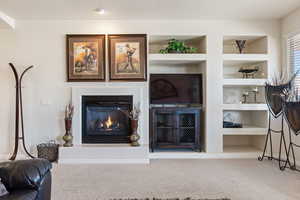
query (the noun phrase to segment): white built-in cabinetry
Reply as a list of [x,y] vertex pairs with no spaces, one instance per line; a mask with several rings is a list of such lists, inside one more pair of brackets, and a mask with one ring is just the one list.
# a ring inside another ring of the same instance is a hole
[[[269,77],[269,71],[268,36],[224,36],[223,41],[223,106],[222,104],[223,118],[226,120],[232,120],[238,123],[242,123],[243,127],[241,128],[222,128],[223,140],[223,152],[250,152],[257,153],[261,151],[261,145],[267,132],[268,109],[265,100],[265,95],[264,86],[266,81]],[[242,67],[258,67],[259,69],[254,78],[250,78],[246,79],[242,77],[242,73],[237,72]],[[241,55],[236,47],[235,49],[235,40],[247,40],[245,49]],[[245,92],[249,92],[249,96],[247,98],[247,103],[242,103]],[[254,93],[252,92],[254,89],[258,89],[257,99],[254,103]]]
[[[220,56],[215,58],[222,60],[223,66],[209,66],[207,49],[208,43],[207,36],[203,35],[149,35],[149,74],[160,73],[203,73],[203,93],[205,98],[206,95],[208,82],[213,80],[208,80],[206,76],[206,72],[208,68],[221,68],[215,71],[223,73],[221,84],[223,94],[219,94],[223,101],[222,105],[213,105],[220,110],[223,116],[230,114],[235,122],[241,122],[244,128],[223,128],[222,123],[216,122],[215,125],[219,127],[220,133],[222,138],[223,152],[224,155],[232,154],[241,156],[250,154],[256,156],[261,150],[261,144],[263,143],[266,133],[268,114],[267,107],[264,97],[264,85],[269,76],[269,71],[268,36],[223,36],[223,46],[218,47],[224,51]],[[198,52],[194,54],[160,54],[159,50],[167,46],[167,41],[173,38],[180,40],[184,40],[186,44],[198,48]],[[250,79],[244,79],[238,71],[243,66],[258,66],[259,70],[255,77]],[[257,103],[251,100],[251,91],[248,99],[248,103],[242,104],[241,100],[243,92],[252,90],[258,88]],[[247,40],[243,54],[240,54],[235,44],[235,40],[242,40]],[[203,117],[206,121],[206,106],[208,99],[204,98],[204,109]],[[211,127],[206,126],[210,123],[205,123],[205,138],[207,138],[208,131]],[[216,88],[220,86],[216,82]],[[160,157],[156,153],[155,157]],[[206,143],[205,146],[210,145]]]

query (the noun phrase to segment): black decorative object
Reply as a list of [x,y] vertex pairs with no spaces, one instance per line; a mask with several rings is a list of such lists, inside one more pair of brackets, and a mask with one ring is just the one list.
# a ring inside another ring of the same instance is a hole
[[268,84],[266,84],[265,89],[265,96],[268,107],[270,112],[273,116],[274,118],[278,118],[282,113],[283,109],[283,101],[281,97],[281,93],[282,94],[284,90],[292,88],[291,87],[291,82],[284,84],[275,86]]
[[247,68],[241,67],[243,68],[240,68],[238,72],[242,73],[244,79],[245,78],[254,78],[255,73],[259,71],[259,67],[251,68]]
[[[16,83],[16,100],[15,127],[15,145],[13,153],[11,157],[10,156],[10,160],[15,160],[18,152],[19,142],[19,140],[22,140],[22,144],[25,152],[29,157],[34,158],[34,156],[30,154],[26,147],[25,142],[24,119],[23,121],[23,110],[22,91],[22,81],[23,77],[27,71],[34,67],[32,66],[31,66],[25,69],[22,73],[20,77],[16,69],[12,63],[9,63],[10,66],[14,74],[15,79]],[[19,130],[19,121],[21,116],[21,130],[22,134],[20,137]]]
[[[291,130],[297,137],[300,133],[300,117],[299,119],[300,113],[300,103],[299,101],[295,102],[290,102],[284,101],[283,105],[284,115],[286,120],[289,127],[289,139],[290,141],[288,149],[287,158],[287,159],[284,166],[280,169],[284,170],[287,166],[288,163],[290,168],[290,169],[298,171],[300,171],[296,166],[296,161],[295,156],[294,147],[300,147],[300,145],[294,143],[292,137],[292,135]],[[291,153],[292,154],[293,162],[293,164],[292,164],[289,159]]]
[[237,46],[239,50],[239,53],[242,54],[243,53],[243,49],[244,49],[246,44],[246,40],[235,40]]
[[236,123],[228,121],[223,121],[223,128],[243,128],[243,125],[240,123]]
[[[267,158],[270,160],[277,160],[279,163],[279,168],[283,170],[282,162],[286,162],[281,159],[282,147],[282,143],[283,143],[286,155],[288,154],[287,150],[286,141],[284,136],[283,125],[283,110],[282,105],[283,101],[282,100],[281,95],[285,89],[287,89],[291,88],[291,82],[287,82],[289,83],[274,86],[266,83],[265,88],[265,96],[268,107],[271,114],[269,116],[268,129],[267,135],[266,137],[265,144],[262,156],[257,157],[259,161],[261,161],[265,158]],[[277,158],[273,157],[272,132],[273,133],[278,133],[280,134],[280,138],[279,157]],[[280,117],[281,115],[281,128],[282,129],[278,130],[271,129],[271,115],[275,118],[275,119]],[[269,141],[270,151],[270,156],[266,156],[266,151],[268,144]]]

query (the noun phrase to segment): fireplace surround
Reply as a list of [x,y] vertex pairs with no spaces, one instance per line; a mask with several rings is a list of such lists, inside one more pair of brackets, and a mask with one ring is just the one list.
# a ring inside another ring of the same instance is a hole
[[[144,89],[144,84],[126,85],[123,84],[118,86],[114,84],[107,83],[103,86],[73,86],[71,95],[72,97],[72,103],[74,106],[74,112],[72,129],[74,147],[61,147],[59,153],[59,163],[99,163],[142,163],[144,164],[149,163],[149,136],[148,138],[149,131],[148,118],[149,114],[148,110],[149,108],[147,104],[148,94]],[[141,146],[137,147],[132,147],[129,143],[99,144],[84,144],[82,140],[82,102],[84,96],[132,96],[132,105],[140,104],[142,111],[139,120],[138,132],[141,137],[140,142]]]
[[131,111],[132,105],[133,97],[129,95],[115,96],[117,95],[110,95],[108,96],[82,96],[82,143],[84,144],[119,143],[130,143],[129,137],[131,132],[130,122],[130,118],[125,114]]

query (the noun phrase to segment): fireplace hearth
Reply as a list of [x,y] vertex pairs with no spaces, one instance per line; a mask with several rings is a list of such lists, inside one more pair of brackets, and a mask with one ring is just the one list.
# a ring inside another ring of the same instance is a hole
[[132,96],[82,96],[82,143],[92,144],[99,143],[130,143],[129,137],[131,132],[130,123],[130,119],[125,113],[130,111],[132,108]]

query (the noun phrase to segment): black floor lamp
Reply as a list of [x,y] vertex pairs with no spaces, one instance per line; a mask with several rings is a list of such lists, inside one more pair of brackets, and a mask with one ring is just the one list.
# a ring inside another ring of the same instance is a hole
[[[285,89],[290,89],[291,87],[291,82],[288,82],[290,83],[279,85],[275,85],[275,86],[268,84],[266,84],[265,89],[265,94],[266,102],[268,106],[269,112],[268,130],[266,138],[263,152],[262,156],[257,157],[259,161],[261,161],[265,158],[269,159],[270,160],[277,160],[279,163],[279,168],[282,169],[282,167],[281,163],[286,161],[281,159],[282,149],[282,145],[283,145],[286,155],[288,154],[283,128],[283,118],[284,120],[283,112],[283,108],[281,95]],[[275,133],[280,134],[280,141],[279,154],[278,158],[274,157],[273,154],[272,133]],[[281,126],[280,130],[275,130],[271,128],[271,119],[272,115],[275,119],[281,117]],[[266,151],[268,144],[269,142],[270,151],[270,155],[266,155]]]
[[[19,142],[21,139],[22,143],[22,144],[26,154],[31,158],[34,158],[34,156],[30,154],[26,147],[25,142],[24,119],[23,121],[23,110],[22,91],[22,81],[23,77],[27,71],[31,69],[34,66],[31,66],[25,69],[22,73],[20,77],[15,67],[12,63],[9,63],[10,66],[14,74],[15,79],[16,83],[16,92],[15,119],[15,139],[14,150],[12,155],[9,159],[11,160],[15,160],[17,156],[19,146]],[[21,118],[21,133],[22,131],[21,137],[19,133],[19,132],[20,116]]]

